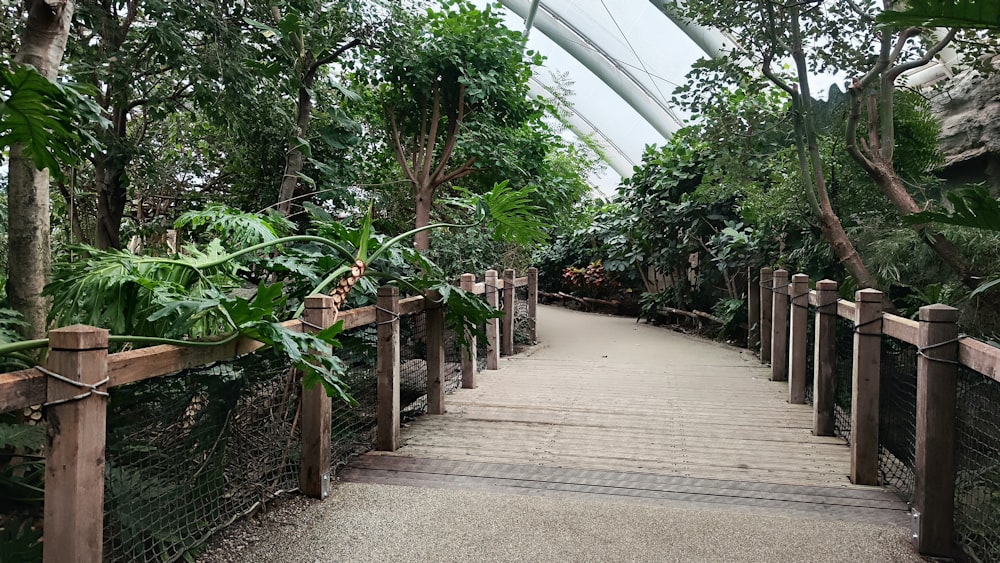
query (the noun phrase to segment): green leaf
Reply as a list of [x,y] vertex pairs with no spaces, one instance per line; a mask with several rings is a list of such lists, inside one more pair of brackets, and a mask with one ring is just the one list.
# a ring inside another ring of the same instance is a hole
[[20,450],[39,451],[44,448],[46,440],[46,431],[44,426],[39,425],[17,424],[4,423],[0,422],[0,450],[11,448]]
[[1000,200],[992,197],[987,188],[980,186],[972,186],[949,191],[945,196],[954,208],[950,211],[927,211],[916,213],[903,217],[904,224],[918,224],[934,222],[993,231],[1000,231]]
[[93,121],[102,127],[108,125],[108,121],[101,116],[100,108],[86,96],[90,91],[87,87],[53,82],[40,74],[31,66],[9,64],[0,68],[0,95],[6,94],[6,98],[0,98],[0,147],[22,146],[23,153],[33,160],[38,169],[49,169],[55,176],[60,174],[60,162],[75,163],[90,149],[101,149],[95,139],[83,131],[82,124]]

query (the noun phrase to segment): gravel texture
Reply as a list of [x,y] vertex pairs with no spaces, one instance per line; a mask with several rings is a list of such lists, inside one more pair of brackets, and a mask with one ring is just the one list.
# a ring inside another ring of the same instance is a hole
[[335,487],[330,498],[323,502],[296,497],[253,519],[247,520],[224,532],[198,560],[207,563],[264,562],[392,561],[517,562],[527,561],[778,562],[921,562],[908,543],[909,530],[899,527],[765,515],[734,510],[700,510],[671,506],[657,506],[412,487],[342,483]]

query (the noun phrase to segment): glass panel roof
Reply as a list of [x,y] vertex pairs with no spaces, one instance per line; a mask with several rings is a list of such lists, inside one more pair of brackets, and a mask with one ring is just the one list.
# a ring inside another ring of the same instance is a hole
[[[555,83],[554,76],[565,75],[571,83],[571,101],[577,113],[571,124],[576,133],[589,134],[602,146],[612,169],[597,182],[604,191],[612,193],[621,175],[630,175],[632,165],[639,164],[645,145],[662,143],[688,116],[670,103],[672,92],[684,79],[692,64],[706,53],[650,0],[539,0],[527,46],[547,57],[543,67],[536,70],[534,85],[537,94]],[[509,28],[523,31],[533,0],[501,0],[506,12],[505,18]],[[487,0],[478,0],[485,7]]]

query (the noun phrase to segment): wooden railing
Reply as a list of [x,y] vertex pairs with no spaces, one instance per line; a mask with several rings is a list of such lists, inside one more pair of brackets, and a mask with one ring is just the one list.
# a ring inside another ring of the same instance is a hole
[[[186,369],[236,358],[261,348],[263,344],[246,338],[213,347],[184,347],[164,345],[108,354],[108,331],[99,328],[80,325],[51,330],[47,367],[0,374],[0,413],[44,403],[49,432],[46,465],[43,558],[45,562],[98,562],[102,559],[104,468],[108,388],[172,374]],[[429,414],[445,413],[444,311],[433,295],[400,299],[396,287],[381,287],[376,305],[342,312],[336,318],[343,321],[345,330],[375,324],[377,335],[377,410],[376,449],[394,451],[399,445],[400,410],[400,317],[425,312],[427,333],[427,402]],[[302,391],[301,462],[300,491],[321,500],[329,494],[331,458],[331,400],[319,384]],[[497,307],[499,291],[527,286],[530,339],[536,341],[537,269],[530,268],[526,277],[515,277],[515,270],[506,270],[501,280],[495,270],[486,271],[484,282],[476,283],[474,274],[463,274],[460,288],[485,297],[491,306]],[[505,315],[501,324],[494,318],[487,323],[487,369],[498,370],[499,356],[513,353],[513,291],[503,291]],[[331,296],[307,296],[303,318],[282,323],[293,331],[318,331],[333,325],[335,313]],[[476,335],[468,334],[471,346],[463,351],[462,386],[476,388]]]
[[[750,285],[751,343],[759,343],[761,361],[771,363],[772,380],[789,382],[789,403],[805,403],[806,377],[813,377],[813,433],[827,437],[834,434],[834,372],[836,317],[846,318],[854,323],[851,412],[851,481],[857,484],[878,485],[880,364],[882,335],[890,336],[917,347],[916,440],[914,470],[917,485],[913,504],[916,518],[915,546],[922,555],[948,556],[951,552],[954,533],[953,520],[955,485],[955,426],[957,370],[960,365],[1000,382],[1000,350],[984,342],[959,335],[957,309],[939,304],[920,307],[918,321],[883,312],[883,293],[870,289],[856,291],[854,302],[837,298],[837,283],[830,280],[819,280],[810,291],[808,275],[796,274],[789,279],[788,271],[763,268]],[[809,306],[815,307],[813,373],[806,374],[807,315]]]

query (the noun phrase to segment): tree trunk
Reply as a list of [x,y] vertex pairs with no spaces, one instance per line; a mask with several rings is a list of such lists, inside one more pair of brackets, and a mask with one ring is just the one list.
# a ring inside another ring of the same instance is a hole
[[[433,200],[433,188],[424,187],[416,189],[415,224],[415,228],[425,227],[430,224],[430,213]],[[420,231],[415,235],[414,248],[421,251],[430,249],[430,230]]]
[[95,246],[100,249],[121,249],[120,230],[127,203],[127,187],[125,183],[124,163],[105,153],[100,153],[94,158],[95,174],[98,194],[97,211],[97,225],[95,241]]
[[312,101],[307,89],[312,85],[310,80],[310,84],[302,86],[299,90],[296,124],[296,136],[289,140],[284,171],[278,195],[277,210],[287,216],[291,210],[292,203],[302,170],[304,166],[304,155],[301,149],[301,139],[306,139],[311,118]]
[[[50,223],[49,172],[36,170],[34,162],[24,156],[20,146],[13,146],[10,152],[8,186],[8,279],[7,292],[11,307],[23,315],[28,325],[21,331],[26,338],[31,339],[44,337],[47,325],[48,302],[40,295],[50,273]],[[42,0],[26,0],[28,17],[20,48],[15,58],[16,62],[32,65],[43,75],[53,81],[56,77],[65,48],[75,4],[73,0],[50,2]]]

